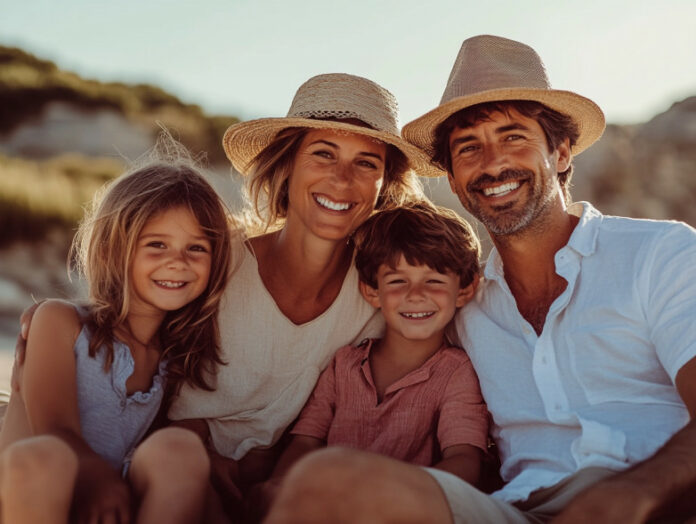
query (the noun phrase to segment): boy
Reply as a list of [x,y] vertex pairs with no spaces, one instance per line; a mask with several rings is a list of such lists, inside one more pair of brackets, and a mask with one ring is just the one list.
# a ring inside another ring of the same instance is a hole
[[269,482],[275,486],[292,464],[304,454],[324,446],[347,446],[382,454],[423,466],[430,466],[450,472],[473,484],[477,483],[488,431],[488,414],[480,393],[477,377],[465,352],[446,343],[445,332],[456,311],[472,298],[478,283],[480,244],[470,226],[452,211],[424,204],[377,213],[356,231],[356,266],[359,272],[361,293],[370,304],[381,309],[386,325],[383,339],[363,341],[358,347],[342,347],[323,373],[291,432],[292,440],[280,459]]

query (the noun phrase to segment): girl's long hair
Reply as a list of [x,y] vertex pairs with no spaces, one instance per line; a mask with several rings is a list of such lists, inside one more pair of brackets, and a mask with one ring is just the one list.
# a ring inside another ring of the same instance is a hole
[[115,329],[119,326],[126,326],[132,292],[129,269],[133,259],[138,238],[147,221],[170,208],[186,207],[196,219],[211,243],[211,269],[207,287],[199,297],[179,310],[167,312],[157,334],[163,359],[167,359],[168,382],[175,393],[184,381],[195,387],[214,390],[213,378],[216,366],[225,363],[221,360],[217,312],[229,276],[232,259],[233,236],[237,230],[219,197],[198,170],[186,151],[168,135],[164,135],[148,160],[139,167],[120,176],[96,195],[91,208],[81,223],[71,248],[71,258],[88,283],[89,312],[85,321],[90,333],[89,355],[94,356],[101,347],[106,352],[105,367],[107,371],[113,362],[113,342]]

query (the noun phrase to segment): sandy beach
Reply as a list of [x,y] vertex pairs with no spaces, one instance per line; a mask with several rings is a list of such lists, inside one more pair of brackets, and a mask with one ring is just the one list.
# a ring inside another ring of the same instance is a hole
[[6,336],[0,336],[0,391],[9,391],[10,387],[10,378],[13,360],[14,348],[14,339]]

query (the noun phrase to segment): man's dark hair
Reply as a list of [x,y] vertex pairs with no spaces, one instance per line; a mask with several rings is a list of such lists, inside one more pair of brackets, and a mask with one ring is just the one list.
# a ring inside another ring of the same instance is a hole
[[[549,150],[554,151],[568,137],[571,147],[576,143],[579,133],[577,124],[568,116],[547,107],[539,102],[522,100],[488,102],[477,104],[454,113],[436,128],[431,154],[432,161],[452,175],[451,154],[449,146],[450,135],[455,128],[468,128],[479,122],[488,120],[491,114],[496,113],[508,114],[510,110],[515,110],[526,117],[535,119],[539,124],[544,132]],[[567,204],[571,201],[569,190],[569,186],[573,170],[572,162],[567,170],[558,173],[558,179]]]

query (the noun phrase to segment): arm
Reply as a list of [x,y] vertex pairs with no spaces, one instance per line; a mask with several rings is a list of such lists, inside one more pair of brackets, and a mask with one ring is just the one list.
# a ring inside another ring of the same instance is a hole
[[441,461],[433,465],[434,468],[449,472],[459,477],[463,480],[475,486],[479,481],[482,459],[482,450],[473,445],[465,444],[447,447],[443,451]]
[[27,420],[33,434],[53,434],[64,440],[77,455],[79,466],[74,495],[76,506],[84,515],[120,518],[122,522],[128,522],[130,511],[130,496],[128,487],[117,472],[88,446],[81,436],[77,395],[75,358],[73,347],[81,326],[74,308],[61,302],[49,301],[40,305],[35,312],[27,341],[27,348],[22,381],[22,395],[26,408]]
[[690,413],[691,421],[678,432],[651,458],[623,472],[610,476],[578,495],[558,517],[553,523],[567,524],[591,521],[596,524],[617,522],[632,523],[641,523],[658,516],[696,515],[696,502],[693,498],[693,490],[696,485],[696,393],[696,356],[680,369],[676,378],[676,387]]

